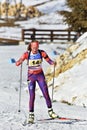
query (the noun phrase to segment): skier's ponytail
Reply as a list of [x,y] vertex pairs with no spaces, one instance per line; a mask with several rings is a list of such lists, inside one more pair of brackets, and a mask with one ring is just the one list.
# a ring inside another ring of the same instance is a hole
[[29,43],[27,49],[29,51],[31,51],[31,43]]

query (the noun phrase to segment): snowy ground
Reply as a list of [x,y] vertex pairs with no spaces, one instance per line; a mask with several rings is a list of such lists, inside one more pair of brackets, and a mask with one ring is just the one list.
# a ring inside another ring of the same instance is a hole
[[[44,98],[39,95],[37,91],[36,91],[35,110],[35,124],[34,124],[30,126],[23,126],[22,123],[24,122],[28,115],[28,93],[25,91],[24,90],[27,85],[26,81],[27,67],[26,62],[24,62],[23,67],[23,79],[22,86],[21,108],[21,112],[18,112],[19,108],[19,96],[20,78],[20,67],[21,66],[17,67],[13,64],[10,63],[10,58],[14,57],[14,58],[18,59],[21,55],[26,49],[26,45],[21,45],[17,46],[0,46],[0,89],[0,130],[43,130],[55,130],[59,129],[64,130],[87,130],[87,121],[61,121],[57,120],[47,121],[39,121],[37,120],[47,118],[49,117],[47,111],[47,109]],[[66,117],[72,118],[87,119],[87,108],[85,108],[81,106],[76,106],[72,105],[70,106],[66,104],[63,104],[57,101],[58,102],[53,102],[53,107],[56,113],[61,116]],[[52,51],[53,47],[55,49],[58,45],[56,44],[55,48],[54,45],[50,44],[47,50],[47,45],[43,44],[45,45],[41,45],[40,48],[43,48],[48,52],[51,57],[51,58],[55,58],[52,55]],[[50,66],[47,64],[45,65],[47,66],[43,65],[44,69],[47,69],[44,67]],[[73,83],[71,89],[74,88]]]
[[[21,99],[21,112],[18,112],[19,108],[19,104],[20,78],[20,67],[21,66],[17,67],[15,65],[10,63],[10,58],[14,57],[17,60],[26,49],[26,45],[20,45],[18,46],[0,46],[0,130],[48,130],[78,130],[87,130],[87,121],[62,121],[57,120],[47,121],[37,121],[40,119],[48,118],[47,108],[44,99],[38,94],[40,93],[36,91],[35,112],[35,124],[29,127],[30,126],[23,126],[22,124],[28,116],[28,93],[24,90],[27,86],[26,78],[27,70],[27,66],[25,61],[23,64],[23,73]],[[55,80],[55,85],[60,85],[60,90],[56,93],[54,94],[54,98],[58,100],[61,98],[62,99],[67,99],[70,101],[73,95],[78,97],[78,101],[74,103],[80,106],[71,105],[70,107],[69,105],[60,103],[59,101],[53,102],[53,107],[56,113],[60,116],[72,118],[86,119],[87,120],[87,107],[86,109],[87,103],[87,88],[86,90],[87,82],[86,84],[87,78],[87,66],[87,58],[79,65],[77,65],[70,70],[61,75],[56,79]],[[60,29],[64,29],[68,27],[62,23],[62,16],[54,12],[67,8],[64,5],[65,0],[52,0],[54,1],[48,0],[44,0],[45,4],[38,6],[38,9],[44,13],[45,13],[45,15],[39,18],[35,18],[30,20],[21,22],[17,22],[22,26],[18,28],[17,27],[13,28],[3,27],[0,28],[0,37],[18,39],[22,38],[21,37],[21,29],[24,28],[33,28],[31,27],[40,28]],[[58,46],[62,46],[62,44],[54,44],[56,45],[52,44],[48,45],[44,44],[40,46],[40,47],[45,49],[52,59],[55,59],[56,57],[52,55],[52,51],[58,47]],[[30,5],[34,5],[39,3],[43,3],[43,0],[23,0],[24,4],[28,3]],[[77,42],[81,41],[82,45],[80,49],[78,49],[78,52],[82,49],[83,49],[87,48],[86,42],[83,44],[86,39],[84,41],[83,37]],[[49,65],[45,62],[44,61],[43,66],[44,71],[46,71],[47,67],[49,67]],[[63,53],[63,50],[58,50],[57,48],[58,53],[61,54]],[[39,22],[44,23],[44,21],[48,23],[46,25],[40,24],[39,23]],[[67,45],[63,45],[64,48],[67,48]],[[77,53],[77,52],[74,52],[74,56]],[[51,97],[51,92],[50,95]]]

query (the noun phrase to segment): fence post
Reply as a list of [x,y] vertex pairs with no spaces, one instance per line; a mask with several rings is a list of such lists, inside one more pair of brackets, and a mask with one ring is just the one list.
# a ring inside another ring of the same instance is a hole
[[24,41],[24,29],[22,29],[22,41]]
[[70,41],[71,40],[70,35],[71,31],[69,29],[68,32],[68,41]]
[[35,40],[35,37],[36,31],[34,27],[32,30],[34,38]]
[[53,41],[53,30],[51,30],[51,39],[50,37],[52,43]]

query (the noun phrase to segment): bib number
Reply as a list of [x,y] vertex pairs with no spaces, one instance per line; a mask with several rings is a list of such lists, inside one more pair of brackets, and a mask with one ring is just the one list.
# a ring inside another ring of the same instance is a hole
[[32,60],[29,60],[29,66],[37,66],[41,64],[42,62],[42,60],[40,59],[34,60],[36,59]]

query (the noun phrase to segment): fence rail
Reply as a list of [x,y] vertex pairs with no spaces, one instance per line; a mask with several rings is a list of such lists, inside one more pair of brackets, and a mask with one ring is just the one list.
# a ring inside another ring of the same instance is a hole
[[[65,41],[69,41],[74,39],[75,35],[75,32],[70,30],[55,30],[49,29],[51,30],[43,29],[22,29],[22,41],[27,41],[25,42],[29,41],[29,42],[33,40],[33,38],[34,38],[39,41],[46,42],[46,41],[51,42]],[[34,36],[35,37],[31,38],[32,34]]]

